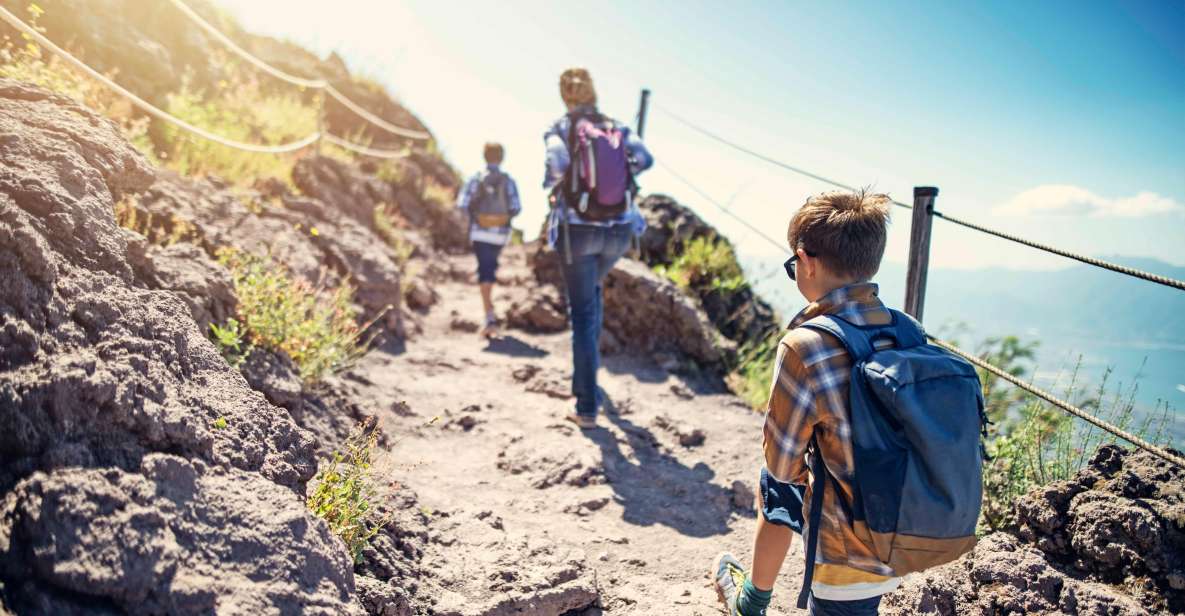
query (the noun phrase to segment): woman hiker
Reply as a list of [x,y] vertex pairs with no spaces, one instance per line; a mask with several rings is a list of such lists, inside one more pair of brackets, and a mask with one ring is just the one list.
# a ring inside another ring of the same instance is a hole
[[614,264],[629,248],[633,237],[645,230],[645,222],[633,200],[638,192],[633,177],[653,166],[653,158],[641,141],[625,125],[601,114],[597,108],[597,95],[588,70],[574,67],[563,72],[560,78],[560,95],[568,111],[545,131],[546,171],[543,186],[550,191],[551,210],[548,227],[548,242],[560,255],[572,325],[573,369],[572,391],[576,399],[575,408],[566,418],[584,429],[595,428],[600,401],[596,378],[600,362],[599,342],[602,325],[602,281]]

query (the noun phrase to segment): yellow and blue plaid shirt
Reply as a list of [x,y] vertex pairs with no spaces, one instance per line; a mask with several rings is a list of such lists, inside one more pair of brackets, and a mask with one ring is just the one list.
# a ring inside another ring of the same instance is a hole
[[848,512],[852,504],[854,470],[849,413],[849,387],[852,361],[842,342],[829,334],[799,326],[818,315],[834,315],[858,326],[891,324],[892,316],[880,300],[876,283],[859,283],[836,289],[806,307],[791,321],[790,328],[780,341],[764,429],[764,450],[766,466],[773,477],[781,482],[809,486],[803,500],[804,518],[811,501],[809,466],[805,457],[812,437],[816,438],[826,472],[833,478],[824,494],[813,593],[822,599],[853,600],[879,595],[896,587],[899,580],[888,566],[882,563],[871,549],[854,534]]

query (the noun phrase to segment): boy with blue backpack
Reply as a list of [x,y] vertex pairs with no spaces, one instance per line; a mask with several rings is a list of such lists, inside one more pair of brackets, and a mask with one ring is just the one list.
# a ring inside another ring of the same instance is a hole
[[458,195],[457,206],[470,217],[470,237],[477,261],[477,274],[484,311],[484,325],[479,334],[484,338],[496,337],[498,322],[492,300],[492,289],[495,282],[500,252],[510,239],[511,231],[510,220],[522,210],[516,183],[510,176],[499,168],[504,157],[504,149],[499,143],[486,143],[483,152],[487,167],[470,178]]
[[764,430],[765,465],[759,476],[757,529],[751,570],[725,552],[714,561],[711,575],[730,616],[764,616],[779,570],[796,532],[805,538],[806,567],[797,607],[816,615],[876,615],[882,594],[895,589],[904,575],[953,560],[973,548],[981,498],[983,399],[977,374],[970,364],[927,343],[921,325],[903,313],[884,307],[871,280],[879,268],[887,239],[889,197],[879,194],[832,192],[813,197],[792,216],[787,237],[794,254],[784,263],[787,274],[810,303],[794,318],[779,344]]
[[549,244],[559,252],[572,325],[573,369],[572,392],[576,400],[575,409],[565,417],[583,430],[595,428],[598,407],[602,403],[596,377],[600,362],[599,345],[603,315],[602,281],[618,259],[627,252],[634,237],[645,229],[645,222],[634,202],[638,189],[633,177],[651,167],[653,160],[645,145],[624,125],[602,114],[597,107],[597,96],[588,70],[572,67],[560,76],[560,94],[568,112],[551,125],[544,134],[546,153],[546,171],[542,187],[550,191]]

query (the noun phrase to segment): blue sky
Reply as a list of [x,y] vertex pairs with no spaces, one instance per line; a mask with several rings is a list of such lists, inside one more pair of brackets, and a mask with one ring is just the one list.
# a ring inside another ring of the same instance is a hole
[[[336,49],[352,68],[382,81],[432,128],[450,159],[467,173],[479,168],[482,142],[497,139],[508,147],[507,169],[517,176],[526,198],[523,225],[531,235],[544,216],[541,133],[562,110],[555,81],[563,68],[575,65],[591,69],[605,111],[627,121],[634,117],[640,88],[650,87],[656,108],[648,120],[646,140],[658,157],[774,237],[782,237],[790,212],[825,185],[788,174],[699,137],[661,113],[665,108],[782,160],[852,184],[871,185],[907,202],[915,184],[937,184],[939,209],[1056,245],[1097,255],[1149,256],[1185,265],[1185,2],[885,3],[744,2],[725,5],[705,2],[497,3],[388,2],[375,0],[223,0],[249,29],[290,39],[324,53]],[[935,267],[1055,268],[1069,265],[1052,257],[936,222],[932,258]],[[660,168],[640,178],[645,190],[675,194],[731,236],[748,262],[771,263],[777,250],[713,209]],[[909,218],[897,217],[886,259],[904,261]]]

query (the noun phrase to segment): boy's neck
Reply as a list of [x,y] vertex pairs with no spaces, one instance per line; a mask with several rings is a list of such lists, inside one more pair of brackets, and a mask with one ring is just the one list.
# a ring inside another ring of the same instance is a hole
[[815,298],[806,298],[812,303],[817,302],[838,289],[849,286],[871,282],[868,280],[855,279],[833,278],[826,280],[820,280],[819,289],[822,289]]

